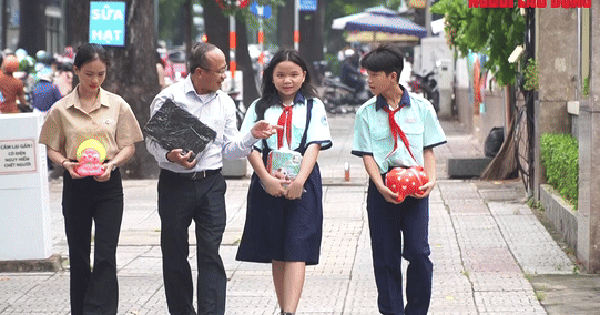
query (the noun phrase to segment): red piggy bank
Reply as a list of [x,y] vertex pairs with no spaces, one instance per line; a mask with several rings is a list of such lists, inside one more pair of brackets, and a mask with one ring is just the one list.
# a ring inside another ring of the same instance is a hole
[[397,202],[403,202],[407,195],[422,195],[425,193],[418,188],[430,181],[422,166],[412,166],[408,169],[396,167],[387,173],[386,178],[386,186],[393,192],[398,193]]
[[93,149],[89,148],[82,151],[81,157],[79,161],[79,165],[75,171],[81,176],[98,176],[104,174],[104,169],[102,164],[100,160],[100,153]]

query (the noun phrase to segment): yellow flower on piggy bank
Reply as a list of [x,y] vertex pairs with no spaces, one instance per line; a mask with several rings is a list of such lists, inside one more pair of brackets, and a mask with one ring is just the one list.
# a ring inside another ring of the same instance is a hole
[[82,176],[96,176],[104,174],[104,169],[102,165],[104,161],[106,156],[106,152],[103,145],[98,141],[94,139],[89,139],[82,142],[79,146],[77,152],[77,158],[79,162],[79,166],[75,169],[77,173]]

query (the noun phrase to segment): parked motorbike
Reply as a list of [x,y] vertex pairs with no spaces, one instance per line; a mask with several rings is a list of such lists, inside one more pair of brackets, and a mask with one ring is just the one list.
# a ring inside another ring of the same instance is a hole
[[422,93],[424,98],[428,100],[434,107],[435,111],[438,112],[439,110],[439,89],[436,81],[434,77],[436,72],[430,71],[424,74],[414,73],[414,80],[408,83],[414,93]]
[[237,129],[240,130],[242,124],[244,119],[247,108],[245,107],[241,97],[240,91],[236,90],[231,90],[227,92],[228,94],[234,101],[236,109],[236,121]]
[[361,105],[373,96],[368,89],[367,77],[366,73],[357,70],[348,75],[349,80],[343,81],[339,78],[334,76],[330,70],[326,61],[318,61],[313,63],[315,71],[315,75],[320,81],[323,88],[322,99],[326,109],[330,113],[345,113],[354,109],[354,106]]

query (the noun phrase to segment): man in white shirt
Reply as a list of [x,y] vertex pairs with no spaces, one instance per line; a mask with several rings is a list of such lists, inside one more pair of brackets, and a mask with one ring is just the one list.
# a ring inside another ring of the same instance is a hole
[[219,250],[226,222],[225,199],[226,183],[221,173],[222,159],[240,159],[251,153],[252,145],[260,139],[265,139],[276,133],[276,127],[262,121],[257,122],[251,130],[245,134],[238,134],[234,101],[225,93],[220,90],[227,68],[224,52],[209,43],[197,43],[192,50],[190,60],[190,75],[185,79],[170,86],[157,95],[151,105],[151,115],[155,114],[168,99],[197,117],[205,124],[216,132],[216,138],[201,152],[185,152],[179,149],[168,151],[152,138],[146,137],[146,148],[153,154],[161,169],[158,187],[159,211],[161,219],[161,246],[163,258],[163,274],[167,304],[170,313],[174,315],[195,315],[193,303],[193,285],[190,265],[187,260],[189,253],[189,245],[187,231],[193,219],[195,223],[198,276],[197,292],[198,314],[224,314],[225,310],[226,275]]

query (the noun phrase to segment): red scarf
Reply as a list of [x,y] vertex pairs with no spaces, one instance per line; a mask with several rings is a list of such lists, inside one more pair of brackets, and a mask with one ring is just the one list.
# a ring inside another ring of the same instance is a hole
[[390,127],[394,140],[394,150],[387,155],[390,155],[395,152],[398,146],[398,135],[402,139],[411,157],[416,161],[415,157],[410,150],[409,142],[405,134],[401,129],[397,123],[395,119],[395,113],[399,111],[403,107],[402,103],[398,108],[392,111],[387,105],[382,108],[388,113],[388,118]]
[[[286,138],[288,145],[291,150],[292,140],[292,112],[293,106],[286,106],[282,104],[283,108],[283,112],[279,118],[277,124],[284,127],[286,134]],[[277,130],[277,135],[278,149],[281,149],[283,146],[283,136],[284,130],[282,129]]]

